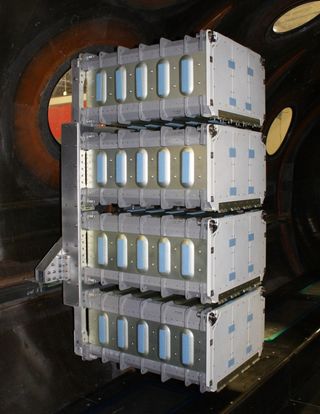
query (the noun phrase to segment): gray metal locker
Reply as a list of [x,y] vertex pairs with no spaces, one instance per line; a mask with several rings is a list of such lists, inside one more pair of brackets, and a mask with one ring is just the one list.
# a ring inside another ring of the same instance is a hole
[[261,133],[228,126],[206,124],[198,128],[192,127],[177,129],[162,127],[160,131],[143,130],[136,132],[126,129],[92,132],[84,132],[81,137],[81,151],[85,151],[85,187],[81,189],[83,203],[88,205],[117,203],[121,208],[136,205],[147,207],[158,205],[165,209],[181,206],[188,208],[195,208],[199,207],[203,210],[220,212],[261,206],[264,200],[266,183],[265,172],[265,147],[261,139]]
[[202,303],[216,303],[224,301],[252,287],[260,284],[263,278],[265,269],[265,223],[260,210],[242,214],[228,215],[220,218],[184,219],[166,215],[161,218],[144,215],[140,217],[127,214],[114,215],[110,214],[100,214],[92,212],[84,213],[82,217],[82,227],[86,232],[82,239],[82,251],[86,253],[86,263],[82,258],[84,279],[87,284],[99,282],[104,286],[117,284],[121,290],[131,287],[136,287],[143,291],[149,290],[160,291],[163,297],[178,294],[188,298],[199,297]]
[[[112,361],[120,363],[121,370],[130,367],[139,368],[142,373],[151,372],[160,374],[163,381],[173,378],[183,380],[186,385],[199,384],[201,391],[217,391],[224,387],[228,382],[258,359],[261,354],[264,334],[264,299],[259,288],[247,293],[217,308],[213,308],[177,299],[162,299],[151,294],[122,293],[118,291],[102,292],[94,288],[86,292],[84,301],[86,308],[75,308],[75,351],[85,359],[101,358],[103,362]],[[83,326],[85,320],[89,321],[87,327]],[[85,341],[83,334],[86,330]]]
[[[195,37],[185,36],[183,40],[173,41],[161,38],[158,45],[147,46],[142,44],[136,49],[119,48],[115,53],[101,53],[97,56],[93,55],[83,55],[73,63],[75,78],[79,80],[74,100],[78,114],[77,120],[83,123],[126,124],[136,121],[147,123],[153,120],[171,121],[178,119],[184,120],[198,117],[220,119],[252,126],[262,126],[265,113],[264,70],[261,58],[258,54],[218,33],[209,30],[201,32]],[[83,90],[85,81],[87,86],[85,108]]]

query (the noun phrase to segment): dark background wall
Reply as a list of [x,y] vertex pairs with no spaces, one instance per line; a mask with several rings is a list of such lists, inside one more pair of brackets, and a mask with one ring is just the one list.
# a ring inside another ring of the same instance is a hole
[[[293,108],[293,119],[284,143],[275,155],[267,158],[267,171],[268,185],[266,203],[268,230],[267,274],[265,280],[267,291],[271,291],[289,280],[320,269],[320,240],[319,225],[320,203],[319,184],[320,44],[319,39],[320,17],[293,31],[281,35],[273,32],[272,27],[275,20],[289,9],[304,2],[300,0],[127,0],[67,0],[63,1],[43,0],[11,0],[0,3],[0,231],[0,287],[19,284],[23,280],[32,278],[34,266],[60,236],[60,181],[59,168],[60,148],[51,135],[47,120],[47,109],[50,96],[55,84],[70,65],[70,60],[81,51],[109,50],[119,45],[133,47],[140,42],[149,43],[157,42],[160,36],[176,40],[186,34],[194,34],[202,28],[212,28],[255,50],[266,59],[267,115],[264,130],[265,135],[274,118],[286,106]],[[37,387],[44,381],[41,394],[35,392],[34,402],[41,401],[41,412],[47,412],[64,404],[72,398],[99,385],[95,379],[98,375],[102,382],[113,375],[95,365],[88,371],[77,358],[72,356],[72,321],[71,310],[59,307],[60,296],[54,304],[51,299],[44,299],[36,305],[21,306],[10,319],[12,309],[6,311],[0,327],[0,348],[8,353],[16,342],[15,361],[23,386],[13,382],[8,408],[23,412],[31,383]],[[54,384],[58,386],[57,377],[61,382],[56,391],[60,393],[60,398],[51,400],[47,398]],[[39,354],[47,368],[53,374],[46,378],[39,363]],[[0,363],[0,374],[7,372],[10,360]],[[51,340],[64,335],[59,347],[52,346]],[[7,396],[8,387],[0,387],[0,395]],[[57,363],[64,367],[59,378]],[[16,395],[24,396],[18,405]],[[35,321],[36,314],[41,320]]]

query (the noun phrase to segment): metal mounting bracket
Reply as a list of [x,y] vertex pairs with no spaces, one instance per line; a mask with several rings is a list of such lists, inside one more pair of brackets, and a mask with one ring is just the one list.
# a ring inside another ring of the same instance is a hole
[[63,252],[62,247],[62,239],[60,238],[52,247],[38,265],[35,270],[35,276],[37,281],[41,284],[48,284],[60,282],[64,280],[68,280],[69,278],[70,257]]

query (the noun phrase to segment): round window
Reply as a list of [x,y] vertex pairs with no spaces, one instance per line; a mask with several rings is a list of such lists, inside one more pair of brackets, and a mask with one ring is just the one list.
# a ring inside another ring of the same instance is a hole
[[72,78],[71,69],[69,69],[60,79],[57,83],[51,95],[48,107],[48,122],[51,133],[55,140],[60,143],[61,141],[61,130],[62,124],[66,123],[70,123],[72,119]]
[[285,33],[300,27],[312,20],[320,14],[320,1],[313,1],[311,2],[305,3],[293,8],[282,15],[277,19],[273,26],[273,31],[276,33]]
[[292,120],[293,112],[290,107],[286,107],[276,116],[271,125],[268,132],[266,142],[266,148],[268,155],[272,155],[276,153],[280,147],[287,133],[290,126]]

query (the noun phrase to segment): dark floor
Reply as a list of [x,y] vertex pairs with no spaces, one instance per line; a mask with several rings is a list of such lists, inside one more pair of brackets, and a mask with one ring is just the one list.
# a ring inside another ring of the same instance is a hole
[[307,414],[320,413],[320,362],[316,359],[314,362],[314,366],[310,373],[309,378],[298,385],[293,391],[289,402],[283,410],[279,411],[279,414]]
[[320,412],[320,334],[318,330],[320,323],[320,283],[316,282],[303,287],[298,286],[289,294],[284,290],[285,300],[280,294],[268,303],[266,315],[266,340],[263,355],[259,362],[240,375],[219,393],[212,394],[208,393],[200,394],[196,386],[185,387],[181,382],[172,380],[162,384],[157,376],[152,374],[141,375],[133,371],[123,375],[98,391],[73,403],[60,412],[64,414],[104,414],[127,413],[133,414],[148,413],[156,414],[219,413],[260,413],[264,414],[311,413]]

